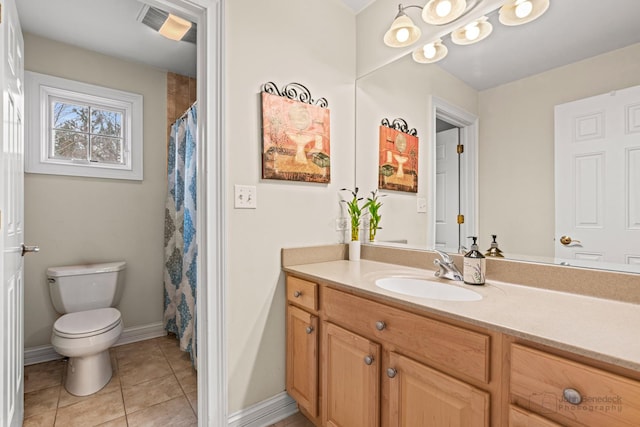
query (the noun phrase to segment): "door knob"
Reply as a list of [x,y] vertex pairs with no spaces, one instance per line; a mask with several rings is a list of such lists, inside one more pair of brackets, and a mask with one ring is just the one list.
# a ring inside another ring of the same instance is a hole
[[572,243],[576,244],[580,244],[581,242],[578,240],[574,240],[569,236],[563,235],[565,236],[561,236],[560,241],[561,244],[565,246],[568,246],[572,244]]
[[34,252],[39,252],[40,248],[37,246],[27,246],[23,244],[21,246],[21,256],[23,256],[27,253]]

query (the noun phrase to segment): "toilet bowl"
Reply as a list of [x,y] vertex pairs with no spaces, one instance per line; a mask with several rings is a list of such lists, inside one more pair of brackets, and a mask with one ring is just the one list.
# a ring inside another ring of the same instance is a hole
[[69,357],[65,384],[66,391],[77,396],[84,396],[92,394],[101,389],[108,383],[112,375],[112,369],[109,348],[117,342],[123,330],[120,312],[114,308],[103,308],[72,313],[62,316],[54,323],[51,342],[55,351],[64,356]]
[[122,294],[124,262],[59,267],[52,267],[47,270],[47,274],[52,302],[57,311],[63,315],[55,322],[52,329],[51,344],[56,352],[69,358],[65,383],[66,391],[77,396],[84,396],[92,394],[100,390],[109,382],[113,373],[109,348],[117,342],[123,330],[123,324],[120,311],[112,307],[118,304]]

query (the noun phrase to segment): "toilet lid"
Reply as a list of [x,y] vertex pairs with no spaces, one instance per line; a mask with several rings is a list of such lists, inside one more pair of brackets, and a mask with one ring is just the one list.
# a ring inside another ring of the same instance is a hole
[[106,332],[115,327],[121,322],[121,314],[116,308],[103,308],[65,314],[56,321],[53,328],[55,333],[60,336],[68,338],[81,338]]

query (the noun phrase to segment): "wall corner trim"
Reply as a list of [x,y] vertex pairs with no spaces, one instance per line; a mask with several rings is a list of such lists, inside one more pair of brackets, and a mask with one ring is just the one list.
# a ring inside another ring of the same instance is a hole
[[234,413],[229,416],[228,423],[228,427],[261,427],[273,424],[285,418],[298,412],[297,404],[286,392],[282,392],[277,395]]

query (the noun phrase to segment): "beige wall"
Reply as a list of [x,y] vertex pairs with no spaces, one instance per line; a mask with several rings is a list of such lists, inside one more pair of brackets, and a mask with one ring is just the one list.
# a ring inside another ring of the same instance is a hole
[[[353,186],[354,170],[355,15],[337,0],[288,0],[268,1],[234,0],[226,3],[226,100],[227,200],[227,226],[228,292],[227,309],[229,397],[230,414],[285,390],[285,309],[284,282],[280,264],[280,248],[338,242],[334,219],[339,215],[338,189]],[[315,98],[326,97],[331,111],[331,184],[316,184],[261,179],[261,126],[259,93],[262,85],[270,80],[280,87],[291,82],[303,83]],[[257,185],[257,210],[233,210],[233,184]]]
[[524,254],[542,256],[554,256],[554,106],[560,104],[640,84],[640,43],[631,46],[494,88],[479,93],[480,126],[480,146],[479,167],[480,233],[483,248],[489,246],[489,234],[498,234],[501,249],[511,254]]
[[40,245],[41,250],[39,254],[25,258],[25,348],[49,344],[52,325],[57,316],[51,304],[45,274],[46,267],[89,262],[123,260],[127,262],[126,286],[120,306],[125,328],[146,325],[162,321],[163,297],[163,239],[166,162],[166,72],[137,64],[120,60],[49,40],[27,33],[25,37],[25,69],[32,71],[137,93],[144,95],[144,181],[111,180],[36,174],[25,174],[25,240],[30,244]]
[[[391,121],[396,118],[402,118],[406,120],[410,128],[416,128],[419,137],[418,194],[393,191],[384,191],[381,227],[377,235],[378,242],[405,240],[411,247],[427,247],[427,224],[431,215],[424,213],[417,213],[417,197],[428,198],[427,188],[431,183],[430,177],[436,173],[432,169],[431,161],[433,157],[428,150],[430,136],[432,132],[432,112],[431,97],[435,96],[452,104],[472,114],[477,114],[477,91],[437,66],[431,67],[416,63],[410,56],[406,56],[357,80],[356,102],[357,106],[356,121],[357,158],[356,163],[356,182],[366,195],[378,186],[379,125],[382,119],[387,118]],[[429,213],[434,210],[428,207]]]

